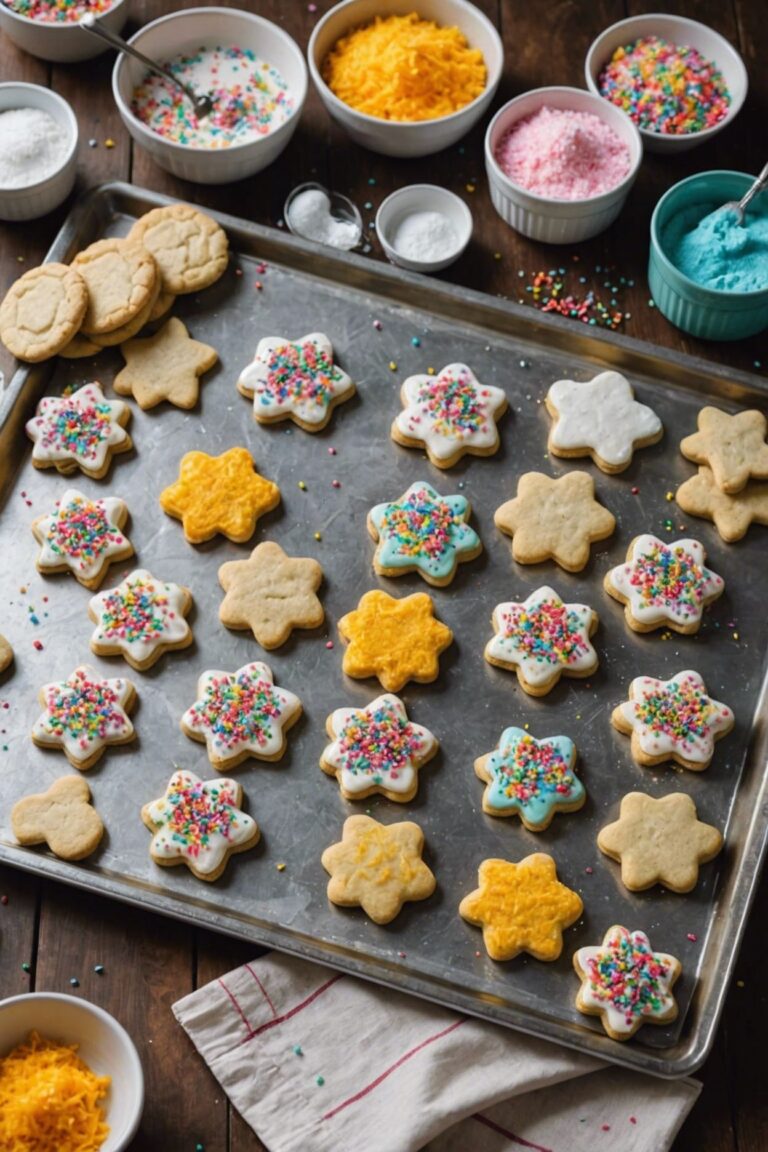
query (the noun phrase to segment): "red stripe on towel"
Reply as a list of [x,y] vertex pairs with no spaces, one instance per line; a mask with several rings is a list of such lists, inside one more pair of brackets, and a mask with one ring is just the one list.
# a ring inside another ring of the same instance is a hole
[[533,1150],[533,1152],[552,1152],[552,1150],[531,1142],[521,1137],[517,1136],[509,1130],[505,1129],[490,1119],[480,1114],[473,1114],[471,1118],[509,1139],[514,1143],[522,1147]]
[[256,972],[251,967],[247,962],[244,966],[256,982],[272,1012],[273,1017],[277,1017],[278,1013],[262,982]]
[[252,1032],[251,1026],[234,994],[228,989],[223,980],[224,979],[219,978],[218,983],[224,991],[243,1022],[249,1034]]
[[338,974],[327,981],[304,1000],[284,1014],[273,1019],[250,1031],[249,1035],[240,1043],[246,1043],[259,1035],[291,1018],[308,1006],[330,987],[341,979],[342,975]]

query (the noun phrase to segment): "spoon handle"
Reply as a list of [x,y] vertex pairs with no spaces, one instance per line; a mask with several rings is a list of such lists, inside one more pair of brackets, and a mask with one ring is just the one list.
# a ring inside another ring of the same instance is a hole
[[751,201],[762,191],[768,186],[768,162],[762,170],[756,179],[738,203],[739,208],[743,214]]

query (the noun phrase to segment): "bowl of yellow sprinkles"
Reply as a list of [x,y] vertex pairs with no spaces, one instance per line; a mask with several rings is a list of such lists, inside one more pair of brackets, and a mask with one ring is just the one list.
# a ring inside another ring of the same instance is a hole
[[344,127],[355,142],[381,154],[399,157],[426,156],[453,145],[473,127],[488,109],[498,86],[503,66],[503,46],[494,25],[469,0],[344,0],[329,11],[316,26],[307,49],[310,73],[329,115]]

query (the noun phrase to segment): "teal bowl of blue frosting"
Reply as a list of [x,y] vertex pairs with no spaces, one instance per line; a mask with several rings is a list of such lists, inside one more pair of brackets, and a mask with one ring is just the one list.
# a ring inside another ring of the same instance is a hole
[[702,339],[730,341],[754,335],[768,327],[768,191],[754,199],[741,226],[735,213],[719,211],[726,202],[739,200],[755,177],[732,171],[712,171],[693,175],[670,188],[659,200],[652,217],[648,278],[651,295],[658,309],[677,328]]

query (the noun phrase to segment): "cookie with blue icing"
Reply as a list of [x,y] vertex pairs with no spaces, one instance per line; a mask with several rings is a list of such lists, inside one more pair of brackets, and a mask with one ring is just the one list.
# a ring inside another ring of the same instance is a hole
[[584,786],[574,772],[577,755],[575,744],[566,736],[549,737],[539,740],[520,728],[510,727],[503,731],[497,749],[475,760],[475,774],[487,784],[482,801],[483,809],[487,814],[497,816],[518,816],[529,831],[541,831],[548,827],[557,812],[571,812],[582,808],[586,797]]

